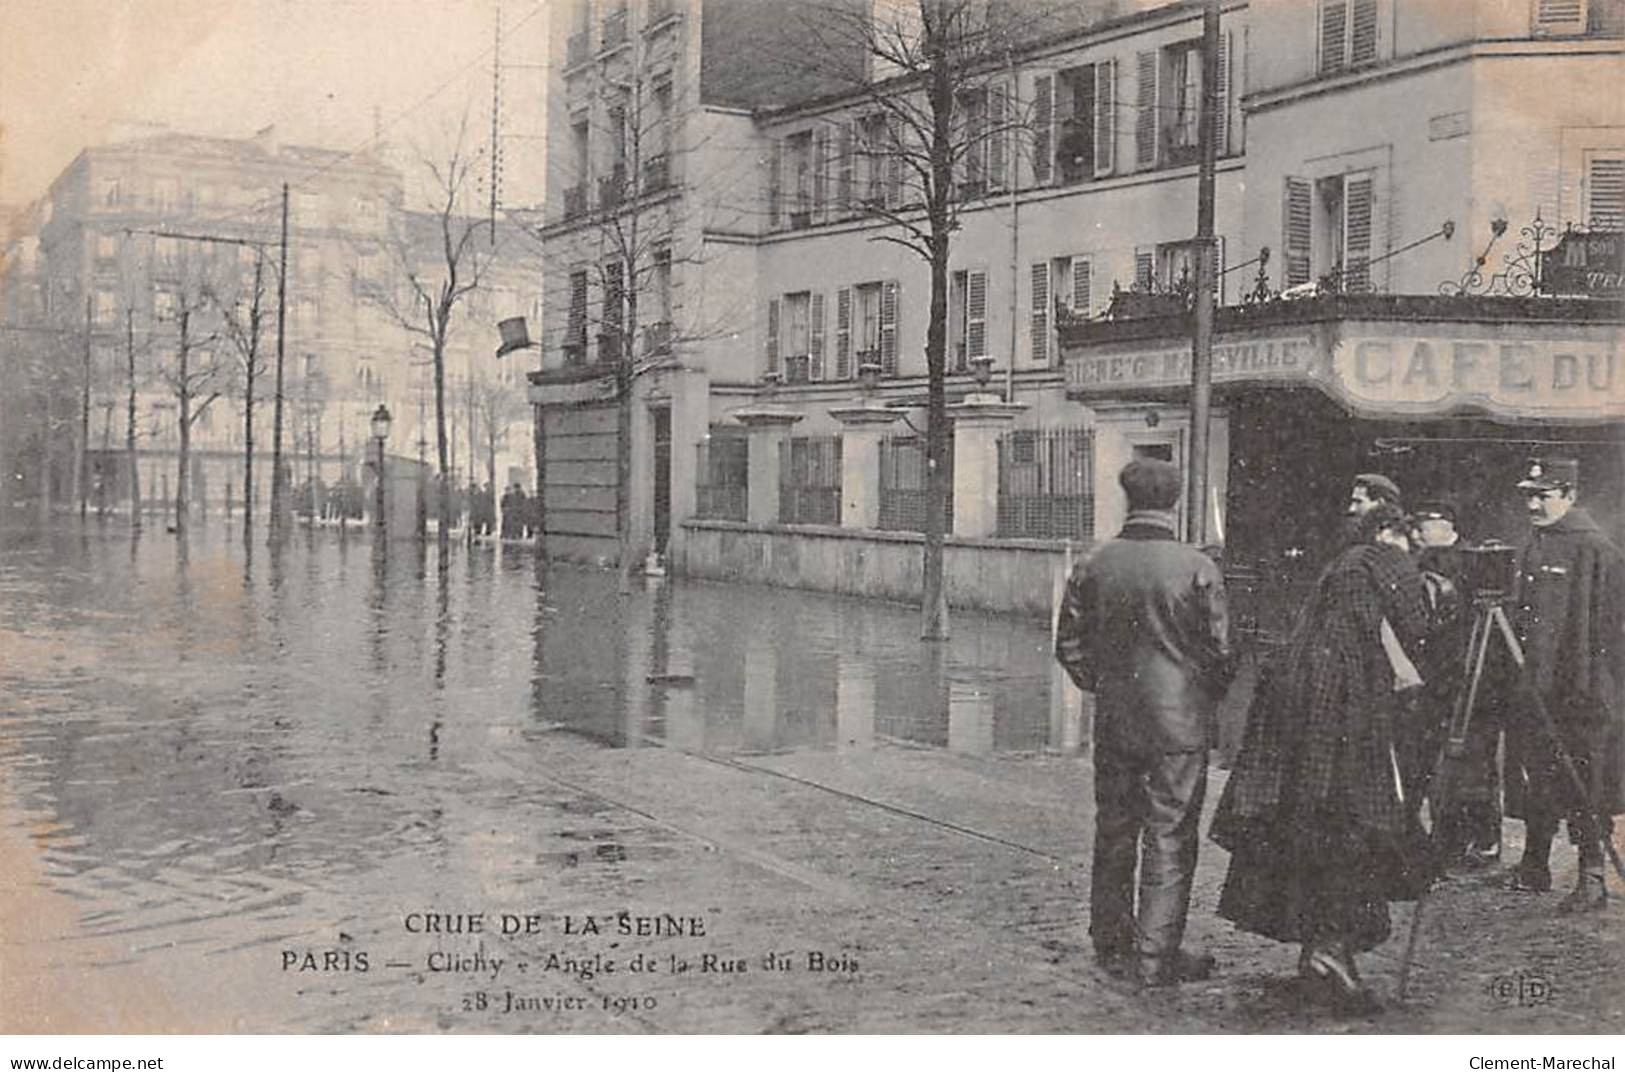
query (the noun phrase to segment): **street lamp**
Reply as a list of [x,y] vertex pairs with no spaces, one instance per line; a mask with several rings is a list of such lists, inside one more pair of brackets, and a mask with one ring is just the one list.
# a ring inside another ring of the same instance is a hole
[[385,404],[380,403],[370,418],[370,430],[377,447],[377,475],[375,513],[379,536],[384,537],[386,524],[385,501],[385,441],[388,437],[392,421],[392,415]]

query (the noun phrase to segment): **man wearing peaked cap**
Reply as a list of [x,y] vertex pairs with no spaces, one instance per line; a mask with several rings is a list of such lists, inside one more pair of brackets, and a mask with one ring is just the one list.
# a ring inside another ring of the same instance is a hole
[[1579,845],[1579,877],[1574,891],[1559,905],[1562,912],[1601,910],[1607,900],[1601,839],[1611,836],[1612,816],[1625,811],[1620,752],[1625,716],[1625,556],[1577,501],[1580,477],[1578,462],[1570,457],[1531,458],[1516,486],[1526,497],[1532,532],[1520,556],[1514,620],[1527,660],[1526,681],[1540,696],[1574,762],[1590,800],[1576,801],[1573,786],[1532,711],[1511,716],[1508,725],[1507,789],[1508,811],[1526,822],[1526,849],[1506,885],[1513,890],[1543,891],[1550,888],[1549,851],[1560,818],[1567,818],[1571,839]]

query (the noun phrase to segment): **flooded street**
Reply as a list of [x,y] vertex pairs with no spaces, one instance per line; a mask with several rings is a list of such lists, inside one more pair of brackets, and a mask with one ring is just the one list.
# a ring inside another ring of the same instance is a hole
[[[162,531],[134,540],[121,528],[6,533],[0,579],[0,1026],[9,1031],[1070,1031],[1327,1029],[1581,1031],[1622,1026],[1619,927],[1558,921],[1545,905],[1452,884],[1431,908],[1411,1004],[1376,1021],[1334,1021],[1289,991],[1295,951],[1235,933],[1212,916],[1225,855],[1204,843],[1190,930],[1223,966],[1212,982],[1142,997],[1117,990],[1092,967],[1086,932],[1091,808],[1086,726],[1059,698],[1043,622],[958,613],[949,645],[921,645],[912,608],[783,590],[665,580],[617,597],[613,573],[537,565],[527,549],[453,546],[447,558],[402,542],[380,555],[363,535],[300,531],[278,553],[213,523],[183,549]],[[1495,996],[1494,980],[1524,970],[1546,972],[1555,996],[1533,1006]],[[1368,974],[1390,993],[1408,905]]]

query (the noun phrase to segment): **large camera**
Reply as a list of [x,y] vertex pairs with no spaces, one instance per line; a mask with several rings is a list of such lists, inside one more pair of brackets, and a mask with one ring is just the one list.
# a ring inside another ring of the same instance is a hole
[[1518,549],[1499,540],[1488,540],[1483,543],[1462,548],[1466,567],[1466,581],[1475,601],[1501,600],[1511,596],[1516,586],[1518,565]]

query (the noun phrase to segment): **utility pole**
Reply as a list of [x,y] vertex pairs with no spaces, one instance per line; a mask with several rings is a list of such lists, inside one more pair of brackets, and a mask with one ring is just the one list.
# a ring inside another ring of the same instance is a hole
[[278,279],[277,334],[273,434],[273,449],[270,518],[270,530],[273,542],[282,536],[283,484],[284,479],[282,454],[283,436],[285,336],[286,316],[286,284],[288,249],[289,205],[289,186],[285,181],[282,186]]
[[126,434],[126,449],[130,486],[132,529],[138,532],[142,526],[141,511],[142,507],[140,491],[136,441],[137,402],[136,393],[135,353],[133,339],[133,309],[126,307],[126,348],[128,383],[127,423]]
[[1198,266],[1194,310],[1194,328],[1190,414],[1191,434],[1190,470],[1187,482],[1187,541],[1201,547],[1209,542],[1208,517],[1213,328],[1216,281],[1216,245],[1214,231],[1217,142],[1217,66],[1220,43],[1220,0],[1204,0],[1198,186],[1197,235]]
[[78,433],[76,440],[74,478],[74,494],[81,523],[86,520],[87,502],[85,478],[88,450],[92,345],[93,295],[87,291],[85,302],[85,319],[83,347],[81,395],[81,408]]

